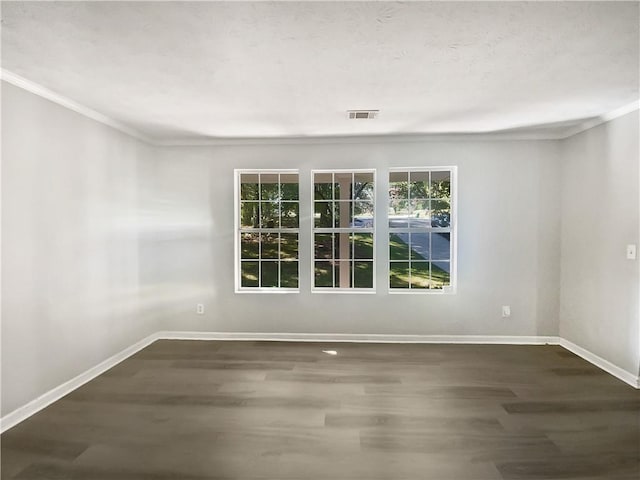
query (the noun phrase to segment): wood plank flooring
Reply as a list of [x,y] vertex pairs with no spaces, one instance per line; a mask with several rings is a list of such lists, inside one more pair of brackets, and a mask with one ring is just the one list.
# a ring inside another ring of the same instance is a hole
[[[515,480],[528,479],[634,480],[640,479],[640,393],[558,346],[441,345],[393,344],[182,341],[158,341],[1,436],[2,479],[163,480],[321,479],[342,480]],[[321,350],[338,350],[334,357]]]

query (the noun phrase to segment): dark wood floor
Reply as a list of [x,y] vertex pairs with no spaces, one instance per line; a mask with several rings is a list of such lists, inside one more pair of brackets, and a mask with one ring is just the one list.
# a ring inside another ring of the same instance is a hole
[[[421,345],[179,341],[159,341],[2,435],[2,479],[148,480],[153,479],[332,479],[444,480],[529,479],[636,480],[640,477],[640,393],[558,346]],[[336,357],[321,351],[337,349]]]

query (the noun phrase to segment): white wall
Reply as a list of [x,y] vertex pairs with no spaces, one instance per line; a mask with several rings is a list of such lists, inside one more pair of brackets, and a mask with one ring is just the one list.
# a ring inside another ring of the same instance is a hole
[[151,155],[151,150],[135,139],[3,81],[2,89],[2,415],[9,412],[79,374],[156,330],[151,319],[143,317],[138,307],[138,213],[137,184],[139,161]]
[[639,263],[625,258],[625,245],[639,243],[639,210],[640,206],[639,173],[640,154],[638,140],[639,125],[638,110],[569,138],[562,143],[562,203],[560,335],[635,375],[639,374],[640,354],[639,309]]
[[[342,144],[322,144],[164,148],[157,152],[152,185],[146,188],[145,207],[148,218],[141,241],[141,280],[146,297],[163,299],[157,310],[164,329],[248,332],[302,332],[325,333],[538,335],[556,335],[559,298],[559,144],[553,141],[453,141],[449,142]],[[457,165],[459,178],[459,252],[458,293],[454,295],[388,295],[384,219],[386,204],[378,202],[377,294],[311,294],[310,245],[311,216],[307,202],[301,214],[301,277],[299,294],[234,294],[234,267],[233,168],[300,168],[302,199],[310,196],[310,170],[316,168],[378,168],[379,199],[383,199],[387,181],[386,169],[391,166],[427,166],[432,165]],[[501,319],[501,305],[512,306],[512,318]],[[207,312],[203,317],[195,314],[195,303],[206,303]]]

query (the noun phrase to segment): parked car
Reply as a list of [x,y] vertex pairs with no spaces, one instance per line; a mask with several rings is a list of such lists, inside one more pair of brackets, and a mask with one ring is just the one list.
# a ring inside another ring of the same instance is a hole
[[436,213],[431,216],[431,227],[450,227],[450,214],[446,212],[441,213]]
[[373,218],[369,217],[354,217],[353,221],[351,225],[352,227],[363,228],[372,228],[373,226]]

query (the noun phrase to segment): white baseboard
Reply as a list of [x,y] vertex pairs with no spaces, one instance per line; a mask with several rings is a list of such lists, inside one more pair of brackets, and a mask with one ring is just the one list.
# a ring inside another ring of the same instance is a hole
[[564,348],[581,357],[596,366],[635,388],[640,388],[640,377],[631,373],[593,353],[561,337],[559,344]]
[[167,331],[162,331],[158,333],[160,339],[208,340],[263,341],[320,342],[387,343],[463,344],[497,344],[530,345],[559,344],[559,338],[552,336],[497,336],[475,335],[404,335],[364,334],[280,333],[236,332]]
[[560,345],[565,348],[635,388],[640,388],[640,378],[571,342],[556,336],[496,336],[474,335],[407,335],[286,333],[217,332],[179,331],[160,331],[149,336],[134,344],[70,380],[60,385],[21,407],[0,418],[0,433],[9,429],[126,359],[157,340],[164,339],[238,341],[273,341],[318,342],[399,343],[456,344],[553,345]]
[[113,367],[158,339],[158,334],[155,333],[128,347],[68,381],[56,387],[26,404],[20,407],[0,418],[0,433],[4,432],[58,400]]

